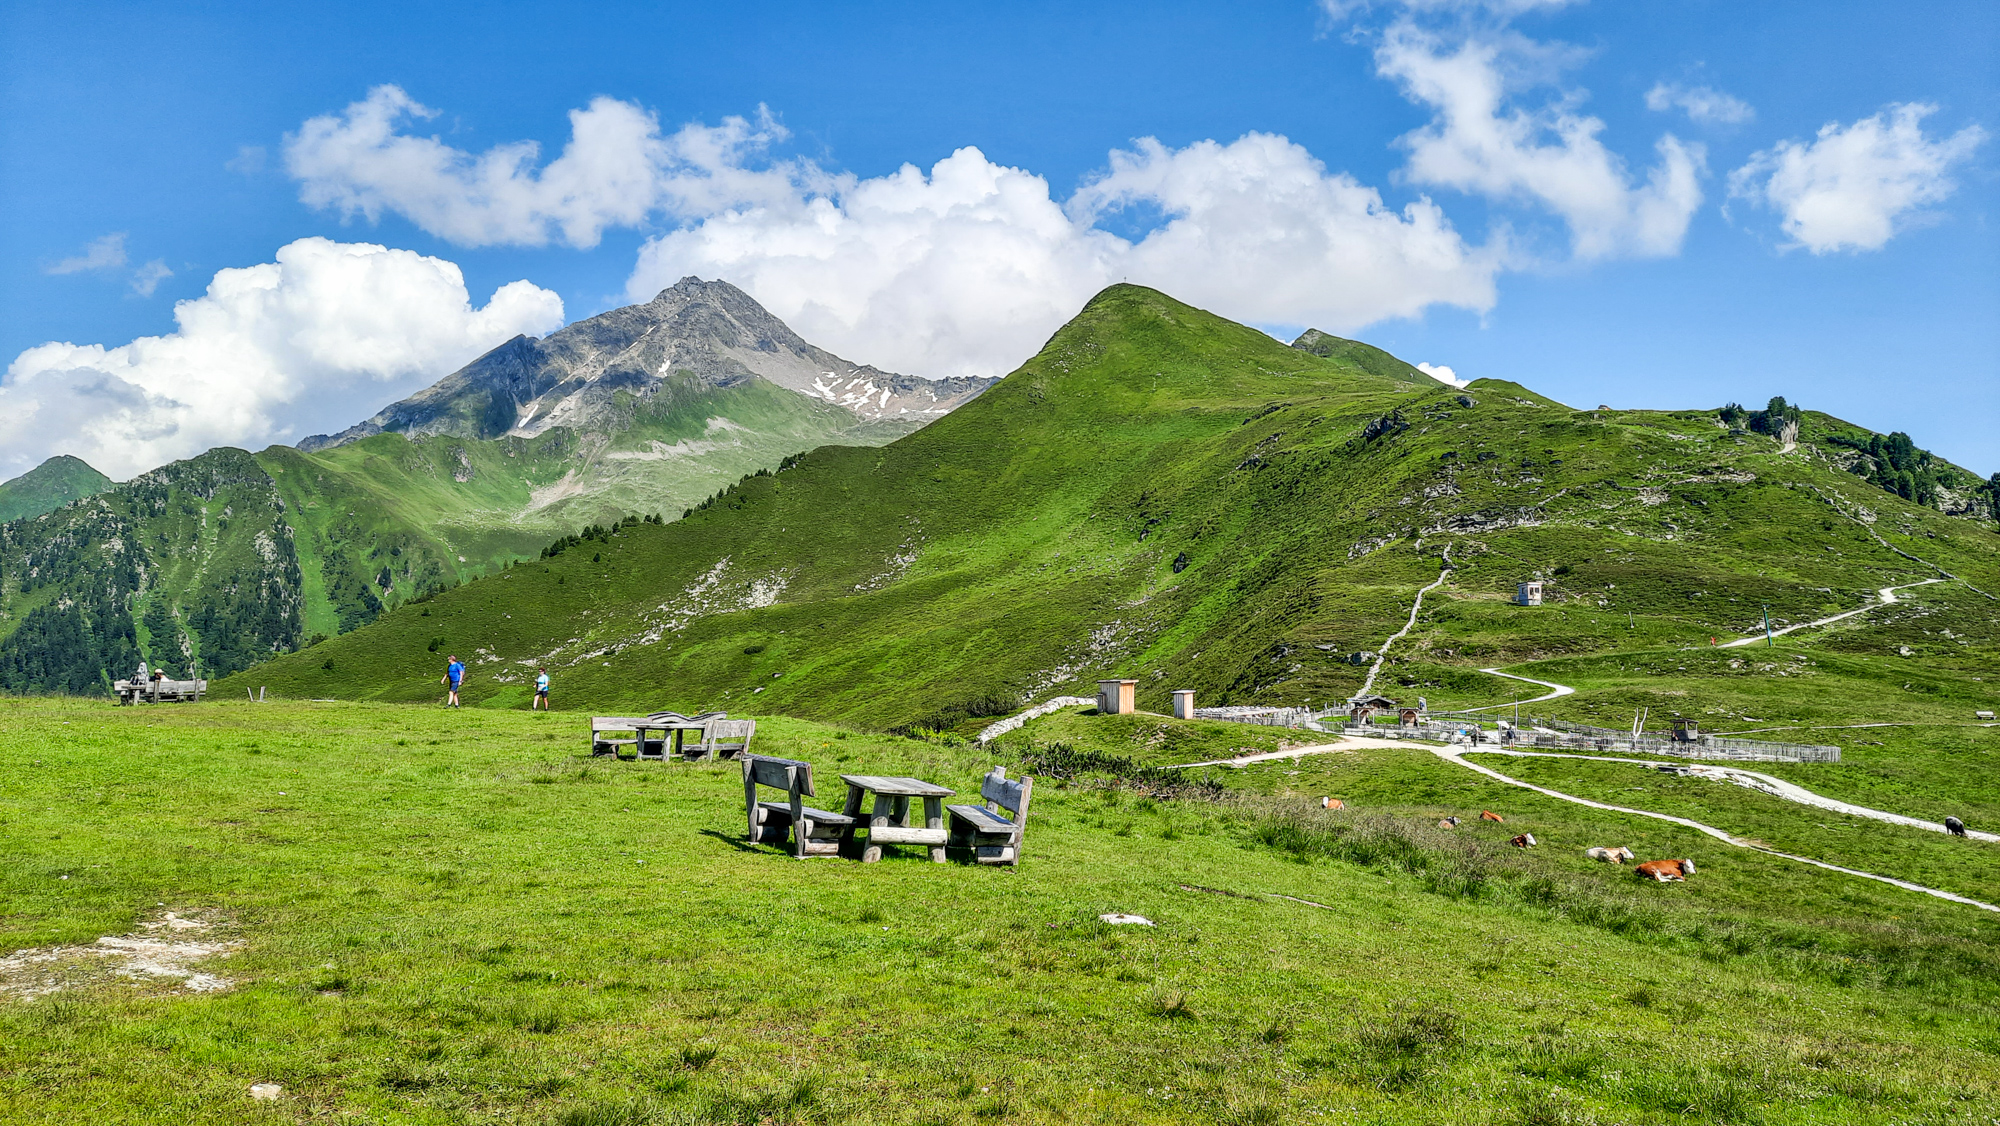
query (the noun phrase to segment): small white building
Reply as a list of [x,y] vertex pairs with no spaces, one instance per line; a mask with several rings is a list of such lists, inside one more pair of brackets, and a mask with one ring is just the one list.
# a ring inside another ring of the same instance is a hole
[[1100,714],[1114,715],[1131,714],[1136,711],[1136,692],[1137,680],[1099,680],[1098,685],[1097,704]]
[[1195,694],[1193,690],[1177,690],[1172,693],[1173,705],[1173,714],[1175,718],[1186,720],[1195,718],[1195,705],[1194,698]]
[[1518,583],[1515,603],[1524,606],[1539,606],[1543,604],[1543,583],[1538,580]]

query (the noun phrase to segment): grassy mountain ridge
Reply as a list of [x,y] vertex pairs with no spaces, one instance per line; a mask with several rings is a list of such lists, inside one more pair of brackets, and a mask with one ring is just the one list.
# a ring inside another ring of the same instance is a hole
[[[389,608],[535,555],[553,538],[590,523],[611,522],[629,514],[679,512],[731,480],[833,438],[885,441],[907,427],[861,420],[843,409],[752,379],[728,388],[681,386],[626,406],[614,430],[589,435],[559,426],[532,438],[471,439],[386,433],[310,453],[279,445],[254,454],[226,447],[171,465],[37,517],[0,525],[0,690],[93,692],[130,671],[142,657],[173,669],[227,674],[312,640],[355,629]],[[253,593],[269,613],[238,604]]]
[[[1698,411],[1575,411],[1513,383],[1415,384],[1307,353],[1137,286],[1109,288],[1001,385],[937,423],[881,449],[824,448],[774,476],[749,478],[678,524],[634,527],[388,616],[364,631],[258,670],[257,681],[299,695],[418,701],[434,691],[433,641],[473,659],[472,700],[520,704],[535,663],[550,663],[566,699],[606,706],[754,708],[869,724],[951,724],[1115,673],[1140,677],[1142,706],[1164,710],[1169,689],[1195,687],[1204,702],[1332,701],[1353,692],[1365,673],[1348,655],[1374,649],[1406,619],[1414,591],[1438,577],[1447,548],[1454,571],[1389,669],[1386,686],[1472,695],[1465,666],[1564,653],[1693,646],[1753,629],[1767,604],[1777,625],[1855,608],[1881,587],[1936,576],[1926,559],[1985,590],[2000,590],[2000,539],[1988,523],[1945,516],[1859,482],[1810,440],[1792,449]],[[1528,577],[1550,583],[1551,606],[1525,610],[1505,600]],[[1982,602],[1969,631],[1990,647],[1996,626]],[[1807,415],[1804,439],[1832,421]]]
[[1358,369],[1425,388],[1437,381],[1419,369],[1383,350],[1364,342],[1337,337],[1317,329],[1308,329],[1292,342],[1292,347],[1326,358],[1345,362]]
[[112,486],[115,482],[79,458],[69,455],[59,455],[50,458],[26,473],[0,484],[0,523],[42,515],[74,501],[94,495]]
[[[24,519],[0,526],[0,691],[97,692],[145,658],[178,671],[226,673],[370,622],[384,610],[539,554],[550,541],[584,527],[689,510],[727,483],[829,442],[879,446],[978,396],[992,381],[972,376],[933,381],[851,363],[808,343],[735,286],[688,277],[650,301],[575,322],[539,341],[517,336],[429,387],[335,436],[320,435],[255,454],[224,448],[163,468],[128,487],[112,488],[79,460],[58,458],[0,490],[0,505],[13,503]],[[267,615],[216,611],[250,588],[277,608]],[[261,513],[264,539],[245,531],[245,505]],[[250,581],[246,552],[278,570]],[[219,474],[233,483],[220,493],[208,482]],[[69,503],[101,492],[96,504]]]

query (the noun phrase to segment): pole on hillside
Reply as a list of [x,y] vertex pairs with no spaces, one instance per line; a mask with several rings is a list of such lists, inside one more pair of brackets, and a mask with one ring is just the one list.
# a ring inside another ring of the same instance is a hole
[[1774,640],[1771,628],[1768,610],[1768,604],[1763,604],[1763,610],[1764,622],[1767,638],[1767,647],[1774,647]]

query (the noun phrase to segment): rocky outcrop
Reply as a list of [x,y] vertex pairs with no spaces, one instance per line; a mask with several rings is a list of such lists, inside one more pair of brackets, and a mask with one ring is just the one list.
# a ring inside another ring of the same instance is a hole
[[336,435],[310,437],[298,445],[308,452],[394,430],[413,437],[444,434],[473,438],[539,435],[555,425],[589,432],[615,428],[619,393],[645,399],[670,386],[727,387],[757,378],[852,411],[859,419],[929,421],[974,398],[996,380],[972,376],[933,380],[858,365],[805,341],[748,295],[727,282],[688,277],[641,305],[624,307],[572,324],[540,340],[517,336],[429,388]]

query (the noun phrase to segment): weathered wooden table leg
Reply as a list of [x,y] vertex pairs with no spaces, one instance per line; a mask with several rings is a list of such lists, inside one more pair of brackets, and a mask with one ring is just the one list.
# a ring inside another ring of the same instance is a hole
[[855,819],[860,813],[865,792],[860,786],[849,783],[843,813],[849,820],[841,830],[839,846],[841,855],[852,855],[855,835]]
[[[926,827],[935,830],[942,830],[944,826],[943,822],[942,797],[926,796],[924,800]],[[929,848],[933,863],[945,863],[946,851],[944,845],[934,845]]]
[[889,826],[895,799],[891,796],[878,794],[875,799],[870,821],[871,834],[862,856],[863,863],[873,863],[880,860],[882,848],[872,831],[876,828],[885,828]]

